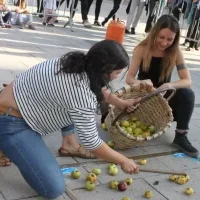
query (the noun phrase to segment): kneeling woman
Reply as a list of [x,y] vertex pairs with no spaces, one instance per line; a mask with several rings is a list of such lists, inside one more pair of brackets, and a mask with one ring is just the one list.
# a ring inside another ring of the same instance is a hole
[[[65,188],[65,182],[59,166],[50,151],[42,140],[42,136],[60,129],[65,133],[62,146],[67,155],[77,155],[83,157],[93,157],[95,156],[120,165],[125,172],[130,174],[138,172],[137,166],[132,159],[129,159],[108,147],[100,138],[97,131],[95,117],[95,112],[98,103],[105,99],[102,90],[103,85],[109,87],[109,82],[117,77],[120,72],[129,65],[129,58],[126,52],[121,45],[114,41],[105,40],[96,44],[90,49],[86,55],[80,52],[74,52],[68,53],[60,58],[48,60],[33,67],[26,72],[20,74],[15,81],[7,86],[0,94],[0,149],[19,169],[22,175],[29,185],[40,195],[50,199],[55,198],[64,192]],[[134,105],[135,100],[127,101],[123,103],[111,95],[107,99],[112,102],[118,102],[121,107]],[[81,141],[86,149],[81,148],[75,139],[73,132],[74,124]]]
[[[132,63],[127,76],[127,80],[126,80],[128,84],[139,83],[145,84],[150,87],[170,88],[172,87],[177,89],[177,92],[169,102],[169,104],[173,111],[174,118],[177,123],[176,134],[173,143],[175,145],[182,149],[185,153],[191,156],[197,157],[199,153],[197,149],[192,146],[187,137],[189,126],[190,119],[193,112],[195,97],[194,92],[190,89],[191,83],[190,73],[186,67],[182,53],[179,48],[180,30],[178,21],[173,16],[167,15],[162,15],[158,20],[148,35],[135,49],[133,54]],[[173,70],[175,66],[176,66],[180,80],[171,83],[171,75]],[[138,80],[135,79],[138,72]]]

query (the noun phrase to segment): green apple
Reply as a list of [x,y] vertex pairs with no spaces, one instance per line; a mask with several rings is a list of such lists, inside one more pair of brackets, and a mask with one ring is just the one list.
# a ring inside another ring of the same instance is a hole
[[76,168],[71,174],[71,175],[74,179],[78,179],[81,175],[81,174]]
[[140,159],[139,162],[139,164],[144,165],[148,162],[147,161],[146,159]]
[[138,136],[143,133],[142,132],[141,128],[136,128],[133,130],[133,134],[136,136]]
[[144,197],[145,196],[147,198],[151,198],[153,196],[153,192],[149,190],[145,191]]
[[127,133],[131,134],[133,130],[132,129],[131,127],[127,127],[126,129]]
[[115,144],[113,141],[108,141],[107,144],[109,147],[114,148]]
[[135,123],[138,128],[141,126],[141,122],[140,121],[136,121]]
[[121,199],[123,200],[132,200],[128,197],[126,196]]
[[117,166],[113,163],[110,163],[108,166],[108,170],[113,167],[115,166],[115,167]]
[[155,127],[153,126],[151,126],[147,129],[151,132],[149,133],[154,133],[155,131]]
[[144,137],[148,137],[151,136],[151,135],[149,131],[146,131],[142,133],[143,138]]
[[185,190],[185,194],[190,195],[192,195],[194,192],[195,191],[191,188],[186,188]]
[[186,182],[187,181],[185,176],[180,176],[176,179],[176,183],[180,184],[181,185],[185,184]]
[[133,179],[131,178],[126,178],[125,181],[127,184],[127,185],[131,185],[133,183]]
[[130,125],[131,128],[134,129],[137,127],[135,123],[133,122],[131,122]]
[[126,131],[126,127],[122,126],[120,127],[125,131]]
[[185,178],[186,178],[186,182],[188,182],[190,179],[189,175],[186,175]]
[[102,123],[101,127],[102,125],[102,129],[107,130],[107,127],[105,123]]
[[92,174],[93,172],[96,176],[97,175],[101,174],[101,169],[97,168],[95,168],[92,170]]
[[135,122],[139,119],[137,117],[133,116],[132,115],[131,120],[133,122]]
[[130,123],[126,120],[122,120],[120,124],[122,125],[120,126],[129,127],[130,125]]
[[119,185],[118,181],[114,180],[112,180],[111,182],[110,180],[109,187],[112,189],[117,189],[118,187],[118,183]]
[[179,177],[176,175],[170,175],[169,178],[170,181],[174,181]]
[[110,175],[114,176],[118,174],[118,168],[115,166],[111,167],[110,166],[109,173]]
[[85,189],[89,191],[90,191],[94,190],[95,186],[95,184],[90,181],[87,181],[85,184]]
[[86,181],[91,181],[89,182],[95,183],[97,179],[97,178],[96,174],[93,173],[89,173],[86,177]]
[[141,122],[140,128],[144,131],[146,131],[148,127],[148,126],[142,123]]

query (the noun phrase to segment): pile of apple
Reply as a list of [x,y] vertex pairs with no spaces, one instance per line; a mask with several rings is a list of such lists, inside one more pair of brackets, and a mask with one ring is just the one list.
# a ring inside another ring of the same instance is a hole
[[120,121],[120,126],[126,133],[136,137],[147,137],[153,135],[155,132],[155,127],[153,125],[149,125],[145,124],[138,120],[138,118],[134,116],[133,115],[130,119],[126,120],[124,120]]
[[[169,175],[169,180],[173,182],[177,182],[175,183],[182,185],[189,181],[190,179],[189,175],[184,175],[186,176],[183,175],[179,176],[175,175],[171,175],[170,177]],[[192,195],[194,192],[195,191],[191,188],[186,188],[185,190],[185,194],[190,195]]]

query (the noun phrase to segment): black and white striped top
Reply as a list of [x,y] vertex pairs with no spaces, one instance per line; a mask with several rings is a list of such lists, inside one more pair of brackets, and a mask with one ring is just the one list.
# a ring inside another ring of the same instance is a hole
[[39,64],[38,64],[27,71],[22,73],[17,76],[13,86],[15,100],[22,115],[25,120],[30,127],[37,132],[43,135],[53,132],[69,125],[74,124],[80,139],[86,148],[90,150],[98,148],[102,142],[98,135],[95,118],[95,112],[97,105],[97,100],[95,94],[90,89],[90,83],[86,73],[82,73],[82,78],[76,74],[68,74],[63,72],[57,73],[60,69],[60,65],[58,65],[59,59],[51,59]]

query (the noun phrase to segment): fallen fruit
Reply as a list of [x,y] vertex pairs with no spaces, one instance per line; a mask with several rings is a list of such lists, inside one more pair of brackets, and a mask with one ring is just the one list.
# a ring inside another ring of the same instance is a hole
[[78,179],[81,175],[81,174],[77,169],[75,170],[71,173],[71,175],[74,179]]
[[115,145],[113,141],[108,141],[107,144],[109,147],[114,148]]
[[113,163],[110,163],[108,166],[108,171],[111,167],[115,166],[115,167],[117,166]]
[[147,161],[146,159],[140,159],[139,162],[139,164],[144,165],[148,162]]
[[127,189],[127,185],[126,182],[123,181],[118,184],[118,189],[121,191],[125,191]]
[[89,173],[86,177],[86,181],[91,181],[89,182],[95,183],[97,179],[97,178],[96,174],[93,173]]
[[89,191],[90,191],[94,190],[95,186],[95,184],[90,181],[87,181],[85,184],[85,189]]
[[144,192],[146,193],[143,195],[147,198],[151,198],[153,195],[152,191],[148,190]]
[[114,176],[118,174],[118,168],[116,166],[112,166],[111,168],[110,166],[109,173],[110,175]]
[[186,182],[188,182],[190,179],[189,175],[186,175],[185,178],[186,178]]
[[177,175],[172,175],[170,176],[169,177],[170,182],[171,181],[175,181],[178,177]]
[[186,177],[184,176],[180,176],[176,179],[176,183],[181,184],[181,185],[186,183]]
[[119,185],[118,181],[114,180],[112,180],[111,182],[110,180],[109,187],[112,189],[117,189],[118,187],[118,183]]
[[133,183],[133,179],[131,178],[126,178],[125,183],[126,181],[127,185],[131,185]]
[[194,192],[195,191],[191,188],[186,188],[185,190],[185,194],[190,195],[192,195]]
[[96,174],[94,175],[99,175],[101,173],[101,169],[95,168],[92,170],[92,173]]
[[128,197],[126,196],[121,199],[123,200],[132,200]]
[[102,123],[101,127],[102,125],[102,129],[107,130],[107,127],[105,123]]

